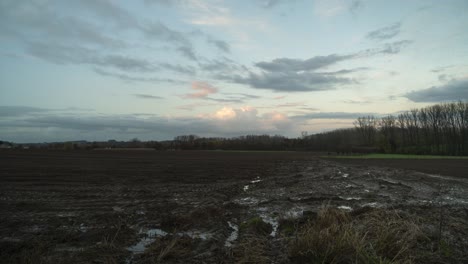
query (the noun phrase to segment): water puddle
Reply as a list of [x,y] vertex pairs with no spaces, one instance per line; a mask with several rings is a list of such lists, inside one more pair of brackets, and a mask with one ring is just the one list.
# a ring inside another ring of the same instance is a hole
[[378,208],[382,207],[382,205],[376,202],[372,202],[370,203],[366,203],[360,206],[363,207],[367,207]]
[[274,237],[276,236],[279,225],[279,223],[276,217],[271,217],[265,214],[260,214],[260,216],[264,222],[270,224],[272,226],[272,230],[270,234],[270,236]]
[[261,200],[257,198],[253,197],[245,197],[243,198],[235,199],[234,202],[240,205],[244,205],[251,206],[259,204],[259,203],[264,201],[266,200]]
[[340,205],[342,206],[338,206],[337,208],[342,210],[351,211],[352,211],[352,208],[348,206]]
[[[250,181],[251,184],[255,184],[260,182],[263,180],[259,179],[261,178],[257,176],[254,180]],[[245,185],[243,188],[244,191],[248,191],[250,187],[250,185]]]
[[232,231],[229,237],[226,239],[225,244],[226,247],[232,247],[234,243],[237,239],[239,234],[239,228],[238,226],[234,224],[229,221],[228,220],[228,224]]
[[355,200],[357,201],[363,199],[360,197],[347,197],[339,196],[339,198],[345,200],[350,201]]
[[163,237],[167,235],[168,235],[168,233],[160,229],[149,229],[145,231],[143,231],[143,229],[139,231],[140,236],[144,236],[137,243],[127,248],[127,250],[131,251],[134,254],[142,253],[145,251],[146,247],[147,246],[155,241],[157,237]]
[[256,179],[251,181],[252,185],[253,184],[263,181],[260,179],[261,178],[257,176]]

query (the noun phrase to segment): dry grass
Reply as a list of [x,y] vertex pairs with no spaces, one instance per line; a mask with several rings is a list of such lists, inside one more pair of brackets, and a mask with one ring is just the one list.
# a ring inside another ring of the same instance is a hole
[[267,251],[269,247],[268,243],[268,239],[265,237],[253,235],[246,235],[241,239],[233,250],[232,255],[235,262],[239,264],[248,263],[260,263],[258,264],[267,263],[271,263],[271,260],[267,256]]
[[396,213],[382,210],[372,210],[364,213],[353,219],[349,213],[326,206],[319,211],[317,219],[306,223],[299,231],[296,238],[292,239],[289,248],[289,256],[292,261],[298,263],[412,263],[412,257],[410,249],[414,248],[420,239],[424,237],[416,224],[411,221],[403,219]]

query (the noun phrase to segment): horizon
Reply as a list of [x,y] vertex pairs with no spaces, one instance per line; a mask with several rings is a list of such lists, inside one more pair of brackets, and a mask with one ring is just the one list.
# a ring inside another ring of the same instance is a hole
[[451,101],[468,101],[468,16],[468,3],[462,0],[430,1],[290,0],[225,1],[221,0],[149,0],[131,1],[84,0],[69,2],[54,0],[31,0],[27,1],[1,1],[0,6],[0,58],[0,140],[18,143],[34,143],[80,141],[127,141],[132,139],[161,141],[172,140],[175,136],[193,134],[202,137],[220,137],[229,138],[252,134],[281,135],[288,138],[299,138],[303,130],[311,134],[352,127],[356,118],[368,115],[382,116]]

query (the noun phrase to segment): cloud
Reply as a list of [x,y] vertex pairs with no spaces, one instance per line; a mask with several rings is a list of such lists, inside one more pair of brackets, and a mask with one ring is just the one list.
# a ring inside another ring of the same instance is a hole
[[364,6],[364,4],[362,0],[353,0],[350,5],[349,7],[349,11],[353,13],[356,13],[358,10],[363,8]]
[[121,28],[134,27],[138,25],[138,21],[127,11],[116,5],[114,1],[104,0],[82,0],[78,1],[74,1],[69,4],[76,5],[85,9],[89,12],[95,14],[99,18],[105,18],[108,20],[112,20],[117,26]]
[[163,69],[169,70],[173,71],[177,73],[189,75],[195,75],[196,73],[196,71],[194,67],[188,66],[184,66],[177,64],[177,65],[166,63],[162,63],[158,65]]
[[399,22],[389,26],[381,28],[378,29],[370,32],[366,35],[366,38],[379,41],[391,39],[399,34],[401,30],[401,22]]
[[144,59],[134,58],[129,56],[116,54],[106,55],[102,55],[94,50],[83,47],[71,45],[65,45],[35,42],[30,42],[27,46],[27,52],[33,56],[57,64],[85,64],[104,67],[112,67],[122,71],[139,72],[153,72],[159,68],[152,63]]
[[51,111],[48,109],[34,107],[20,106],[0,106],[0,117],[16,117],[31,114],[44,112]]
[[254,65],[266,71],[273,72],[299,71],[305,71],[314,70],[328,66],[329,66],[338,62],[350,59],[354,57],[354,55],[342,55],[333,54],[325,56],[317,56],[304,60],[299,59],[281,58],[275,59],[269,62],[259,62]]
[[157,100],[164,99],[163,97],[151,95],[145,94],[133,94],[133,96],[134,96],[141,99],[155,99]]
[[65,115],[53,112],[46,112],[40,115],[27,115],[20,118],[5,118],[0,116],[0,124],[2,128],[0,135],[2,139],[15,142],[33,142],[73,140],[106,140],[110,139],[127,140],[136,137],[145,140],[166,140],[182,134],[197,134],[201,136],[215,136],[230,137],[251,134],[279,134],[288,135],[295,134],[293,130],[294,126],[287,116],[279,112],[270,112],[262,114],[252,107],[232,108],[225,107],[197,117],[189,116],[183,117],[165,117],[149,114],[126,115],[80,114]]
[[266,72],[258,74],[252,72],[246,77],[244,77],[237,75],[227,78],[232,78],[231,81],[238,83],[250,85],[251,87],[259,89],[265,89],[283,92],[295,92],[320,91],[334,89],[338,85],[354,83],[355,81],[349,78],[330,76],[312,72],[294,72],[289,71],[285,72]]
[[162,82],[178,84],[183,84],[187,83],[185,81],[168,78],[160,78],[148,77],[134,76],[126,74],[120,73],[110,72],[102,69],[96,68],[94,68],[94,72],[95,72],[100,75],[105,76],[116,78],[120,79],[127,82],[140,82],[157,83]]
[[358,117],[367,116],[376,116],[380,114],[374,113],[369,113],[349,112],[319,112],[317,113],[311,113],[300,115],[293,116],[290,118],[295,119],[300,119],[304,120],[313,119],[357,119]]
[[400,53],[404,48],[413,43],[413,41],[409,40],[401,40],[393,42],[385,43],[378,47],[364,50],[359,52],[355,54],[355,58],[361,58],[370,57],[378,55],[392,55]]
[[417,102],[438,102],[449,101],[464,100],[468,100],[468,78],[465,79],[453,80],[443,85],[439,86],[434,86],[426,89],[415,91],[410,92],[404,95],[404,96],[412,101]]
[[202,99],[207,98],[208,95],[212,94],[216,94],[218,91],[218,89],[209,84],[205,82],[194,81],[191,85],[191,89],[197,91],[197,92],[186,94],[181,96],[182,98],[189,99]]
[[220,50],[226,53],[230,53],[230,45],[226,42],[224,41],[211,38],[210,39],[209,37],[208,42],[212,44]]

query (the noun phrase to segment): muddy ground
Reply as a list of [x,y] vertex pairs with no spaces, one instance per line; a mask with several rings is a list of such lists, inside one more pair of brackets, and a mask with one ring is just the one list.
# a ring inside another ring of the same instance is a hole
[[[272,263],[311,262],[298,257],[292,245],[300,238],[302,226],[316,218],[321,208],[334,208],[347,214],[355,223],[369,215],[388,214],[416,225],[420,235],[405,250],[383,260],[410,263],[468,263],[468,178],[447,172],[442,176],[434,173],[374,166],[357,166],[321,159],[311,153],[299,152],[145,151],[32,151],[7,150],[0,152],[0,233],[0,263],[224,263],[257,262]],[[432,167],[435,161],[427,160],[428,168]],[[440,160],[441,167],[447,162]]]

